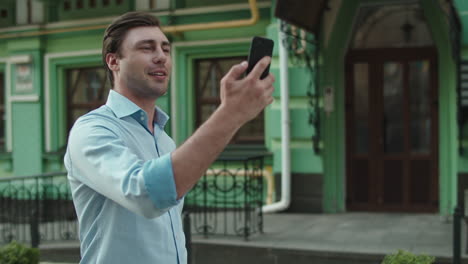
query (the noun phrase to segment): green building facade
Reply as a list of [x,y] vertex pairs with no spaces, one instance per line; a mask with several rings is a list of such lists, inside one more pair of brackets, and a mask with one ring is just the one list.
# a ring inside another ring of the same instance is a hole
[[[280,31],[285,31],[287,38],[284,44],[289,56],[287,64],[290,128],[291,178],[291,203],[288,210],[299,212],[392,211],[429,212],[450,215],[457,201],[458,177],[468,172],[468,156],[463,150],[463,130],[458,118],[459,111],[458,70],[462,68],[459,61],[468,60],[468,2],[461,0],[447,1],[431,0],[399,1],[377,0],[330,0],[316,13],[324,15],[319,19],[309,18],[321,22],[313,34],[287,24],[281,28],[275,14],[276,1],[218,0],[8,0],[0,2],[0,113],[2,117],[0,128],[0,177],[28,175],[64,170],[62,161],[69,129],[78,116],[101,105],[105,101],[109,87],[102,64],[101,47],[104,29],[116,16],[128,11],[139,10],[151,12],[159,18],[172,44],[173,72],[169,92],[156,103],[172,116],[167,130],[180,146],[219,104],[219,80],[231,65],[247,58],[251,37],[258,35],[276,40],[271,69],[276,78],[275,102],[237,134],[226,151],[240,151],[246,154],[266,150],[272,154],[265,162],[275,176],[267,182],[274,187],[276,200],[281,198],[280,188],[282,171],[281,104],[279,41]],[[455,35],[456,27],[451,23],[454,13],[461,23],[461,47],[458,53]]]

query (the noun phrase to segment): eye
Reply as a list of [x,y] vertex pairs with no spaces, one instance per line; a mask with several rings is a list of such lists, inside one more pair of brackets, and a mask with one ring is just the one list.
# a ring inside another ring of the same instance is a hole
[[145,45],[147,46],[142,46],[141,49],[146,51],[150,51],[153,50],[153,47],[149,45]]

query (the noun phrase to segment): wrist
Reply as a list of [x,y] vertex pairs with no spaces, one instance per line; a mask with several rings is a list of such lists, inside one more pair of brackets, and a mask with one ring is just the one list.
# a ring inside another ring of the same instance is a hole
[[227,107],[226,105],[222,103],[213,114],[213,118],[217,119],[217,123],[221,124],[225,123],[226,127],[230,127],[235,130],[237,130],[242,126],[243,126],[245,122],[242,117],[241,113],[232,109],[232,108]]

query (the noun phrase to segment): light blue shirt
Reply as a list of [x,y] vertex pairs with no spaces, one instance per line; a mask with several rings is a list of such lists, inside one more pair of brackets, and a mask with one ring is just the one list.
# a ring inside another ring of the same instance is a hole
[[79,223],[81,248],[81,263],[114,264],[147,264],[183,264],[187,262],[187,255],[181,217],[183,199],[177,199],[170,152],[175,149],[174,141],[162,130],[170,117],[157,107],[155,111],[154,136],[147,127],[147,114],[135,104],[112,89],[105,105],[79,118],[74,125],[70,133],[67,151],[65,157],[65,164]]

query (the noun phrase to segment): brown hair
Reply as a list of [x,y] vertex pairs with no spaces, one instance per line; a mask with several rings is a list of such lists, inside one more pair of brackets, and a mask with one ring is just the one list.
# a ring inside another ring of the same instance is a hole
[[109,53],[116,53],[120,57],[121,55],[120,48],[125,37],[128,31],[133,28],[145,26],[153,26],[160,27],[160,23],[159,19],[152,15],[148,13],[142,12],[129,12],[122,15],[117,18],[109,25],[105,31],[103,40],[102,55],[103,62],[107,69],[107,74],[111,84],[112,89],[114,85],[114,78],[112,72],[107,65],[106,60],[106,55]]

